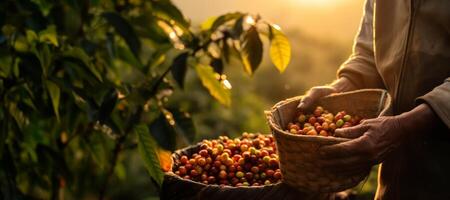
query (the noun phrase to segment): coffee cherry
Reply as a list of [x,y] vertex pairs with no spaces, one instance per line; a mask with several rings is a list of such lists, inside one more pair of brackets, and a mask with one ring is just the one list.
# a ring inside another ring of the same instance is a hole
[[183,155],[182,157],[181,155],[180,161],[182,165],[183,163],[183,165],[187,163],[189,160],[187,156]]
[[227,174],[226,171],[223,170],[219,172],[219,178],[222,179],[226,179],[227,178]]
[[290,129],[290,133],[293,134],[297,134],[297,130],[295,129]]
[[237,173],[235,174],[237,178],[240,178],[244,177],[244,173],[241,171],[237,171],[239,172],[235,172]]
[[350,121],[351,117],[350,115],[345,115],[343,118],[344,121],[346,122]]
[[265,179],[267,177],[266,173],[262,172],[260,175],[261,180],[262,179]]
[[216,147],[219,152],[222,152],[224,148],[223,145],[219,144],[216,146]]
[[278,167],[278,160],[274,158],[272,158],[271,160],[270,158],[269,165],[270,167],[274,168]]
[[180,166],[178,169],[178,170],[180,174],[181,175],[185,175],[187,172],[187,170],[185,166]]
[[313,124],[317,122],[316,118],[314,117],[310,117],[308,121],[310,124]]
[[207,181],[208,177],[206,173],[203,173],[201,176],[201,180],[203,181]]
[[339,128],[343,126],[344,125],[344,121],[341,119],[340,119],[336,121],[336,127]]
[[275,172],[273,170],[269,169],[270,170],[266,170],[265,173],[268,177],[272,177],[273,176]]
[[323,122],[322,125],[322,129],[326,131],[330,130],[329,129],[329,124],[327,122]]
[[302,114],[301,113],[298,117],[299,124],[300,123],[304,123],[306,120],[306,116]]
[[330,123],[329,125],[329,129],[332,131],[334,131],[337,127],[335,123]]
[[317,131],[315,130],[311,130],[306,133],[308,135],[317,135]]
[[206,164],[206,159],[204,158],[200,158],[197,160],[197,164],[201,166],[207,165]]
[[209,184],[215,183],[216,182],[216,178],[213,176],[209,176],[207,181],[208,181]]
[[231,179],[231,184],[236,186],[239,182],[239,179],[234,177],[234,178]]
[[270,185],[271,184],[270,180],[265,180],[264,185]]
[[247,172],[246,174],[245,172],[245,177],[247,180],[251,180],[253,177],[253,173],[249,172]]
[[321,136],[328,136],[328,135],[327,131],[323,130],[321,130],[319,134]]
[[274,173],[273,176],[275,179],[281,179],[282,175],[281,172],[278,171]]
[[269,164],[270,158],[269,156],[265,156],[264,155],[263,160],[265,163]]
[[255,174],[257,174],[259,172],[259,168],[256,166],[254,166],[251,168],[251,172]]
[[200,175],[199,174],[195,169],[193,169],[190,171],[190,175],[195,177],[196,176]]
[[189,163],[185,164],[186,171],[187,170],[188,170],[192,169],[192,165]]

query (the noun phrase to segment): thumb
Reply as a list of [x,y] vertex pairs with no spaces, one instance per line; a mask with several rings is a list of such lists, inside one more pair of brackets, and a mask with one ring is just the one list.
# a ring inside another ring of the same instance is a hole
[[337,137],[350,138],[350,139],[357,138],[364,134],[369,128],[369,126],[365,124],[361,124],[356,126],[345,128],[336,129],[334,133],[335,136]]

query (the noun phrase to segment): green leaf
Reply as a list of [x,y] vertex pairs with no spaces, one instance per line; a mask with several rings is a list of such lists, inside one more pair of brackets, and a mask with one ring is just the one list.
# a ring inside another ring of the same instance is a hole
[[63,52],[62,56],[74,59],[76,59],[82,62],[82,65],[83,63],[99,81],[103,81],[102,78],[101,74],[97,71],[96,67],[92,63],[90,58],[85,52],[83,49],[76,47],[72,47],[74,48],[69,48],[69,49]]
[[290,61],[291,53],[291,47],[288,39],[287,38],[281,31],[278,27],[274,27],[273,25],[270,25],[270,39],[271,43],[270,50],[270,57],[273,63],[280,72],[280,73],[284,72]]
[[141,47],[141,43],[133,28],[132,27],[123,17],[116,13],[112,12],[106,12],[101,15],[115,28],[115,29],[122,37],[125,41],[133,53],[138,58],[139,58],[139,54]]
[[[168,116],[172,116],[172,115],[169,111],[165,110],[164,111],[164,112],[159,113],[159,116],[154,120],[152,122],[149,127],[152,135],[158,144],[160,146],[165,149],[171,150],[175,150],[176,146],[176,132],[175,127],[171,124],[173,124],[173,121],[172,117],[166,117]],[[172,122],[169,122],[169,120],[172,120]]]
[[138,136],[138,146],[140,154],[143,160],[149,174],[159,185],[163,185],[162,184],[164,178],[164,174],[161,169],[157,152],[156,151],[157,145],[156,143],[150,134],[148,127],[144,124],[140,124],[135,127],[135,131]]
[[32,30],[26,30],[26,37],[29,44],[30,42],[30,44],[37,40],[38,40],[38,35]]
[[200,27],[202,31],[208,31],[212,26],[217,19],[219,17],[215,16],[211,16],[213,17],[209,17],[208,19],[201,23]]
[[189,144],[193,142],[194,142],[195,136],[196,131],[194,123],[189,113],[183,112],[179,110],[175,109],[171,109],[169,110],[172,114],[173,118],[175,122],[175,131],[182,136],[187,139],[187,143]]
[[233,36],[234,39],[239,39],[243,31],[243,21],[245,17],[244,15],[240,17],[236,20],[236,21],[233,27],[233,32],[232,30]]
[[59,121],[59,111],[58,111],[60,99],[60,90],[58,86],[54,83],[48,80],[46,80],[45,83],[51,99],[54,111],[58,121]]
[[169,1],[156,1],[151,5],[153,5],[154,13],[156,16],[169,22],[173,21],[174,22],[183,29],[184,32],[188,32],[189,26],[190,26],[189,22],[185,19],[181,11],[174,5]]
[[222,104],[228,106],[230,106],[231,102],[231,94],[230,90],[223,87],[221,83],[215,78],[215,74],[213,69],[211,66],[200,64],[199,64],[195,66],[196,71],[204,87],[206,87],[211,95],[215,98]]
[[246,33],[241,53],[241,56],[244,67],[244,69],[248,74],[252,75],[254,71],[258,68],[262,60],[263,49],[263,45],[256,28],[257,27],[253,26],[249,28],[249,29]]
[[59,45],[58,42],[56,28],[54,25],[51,25],[47,27],[48,28],[44,30],[39,32],[39,41],[42,42],[50,42],[48,43],[55,45],[53,46],[57,46]]
[[245,14],[238,12],[233,12],[235,13],[230,13],[223,15],[219,16],[214,22],[211,26],[210,31],[213,32],[220,26],[224,24],[229,21],[237,19],[243,16]]
[[53,1],[43,0],[31,0],[31,2],[35,3],[39,8],[39,9],[42,13],[44,16],[48,16],[48,15],[50,12],[53,6]]
[[117,52],[118,56],[120,59],[137,68],[142,69],[143,67],[142,63],[139,60],[136,56],[136,55],[131,52],[128,48],[123,48],[125,47],[118,46],[117,48]]
[[186,75],[187,69],[187,60],[189,53],[187,52],[185,53],[183,53],[177,56],[174,60],[171,67],[171,72],[173,77],[179,86],[182,88],[184,87],[184,80]]
[[33,53],[35,54],[39,61],[45,77],[47,74],[52,62],[53,56],[49,49],[48,45],[44,44],[42,48],[38,50],[37,48],[33,47]]

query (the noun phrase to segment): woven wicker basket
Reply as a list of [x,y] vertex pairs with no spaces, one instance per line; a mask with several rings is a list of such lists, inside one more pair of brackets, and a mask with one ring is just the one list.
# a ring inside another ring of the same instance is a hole
[[[354,187],[368,175],[370,168],[366,169],[362,169],[363,173],[357,174],[351,177],[347,175],[336,174],[327,169],[323,169],[313,161],[318,157],[316,153],[319,148],[326,145],[330,145],[348,141],[349,139],[343,138],[300,135],[294,135],[284,130],[289,122],[293,121],[294,117],[298,112],[297,106],[302,97],[298,96],[277,103],[270,111],[266,111],[268,122],[276,141],[277,148],[280,160],[280,166],[283,176],[283,181],[288,185],[303,191],[318,192],[335,192]],[[355,91],[330,95],[318,100],[314,106],[320,105],[332,113],[336,113],[343,110],[350,114],[355,114],[367,118],[374,118],[379,116],[391,114],[391,97],[385,90],[373,89],[364,89]]]
[[[334,193],[322,193],[322,194],[303,192],[297,190],[283,183],[272,184],[263,186],[241,187],[224,186],[214,185],[209,185],[181,178],[172,172],[167,172],[165,175],[163,184],[161,190],[160,198],[163,200],[196,199],[204,200],[202,199],[213,200],[220,199],[228,200],[226,199],[241,200],[268,200],[277,199],[294,200],[298,199],[311,200],[336,200]],[[183,155],[190,155],[198,151],[200,145],[197,144],[177,151],[172,154],[172,169],[177,169],[180,163],[179,158]]]

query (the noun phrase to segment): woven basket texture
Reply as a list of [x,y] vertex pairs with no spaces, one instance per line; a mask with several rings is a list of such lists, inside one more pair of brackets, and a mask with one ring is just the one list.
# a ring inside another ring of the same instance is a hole
[[[337,198],[334,193],[323,193],[301,192],[283,183],[279,183],[265,186],[239,187],[226,186],[212,185],[208,185],[201,183],[181,178],[172,172],[167,172],[165,175],[163,184],[161,189],[160,198],[164,200],[197,199],[204,200],[227,200],[225,199],[234,200],[270,200],[277,199],[296,200],[300,199],[305,200],[333,200]],[[198,144],[177,151],[172,154],[173,163],[172,166],[172,171],[176,169],[180,165],[179,158],[183,155],[190,155],[198,151],[200,145]]]
[[[283,182],[292,187],[304,191],[325,193],[341,191],[355,186],[364,179],[368,174],[371,168],[357,170],[361,172],[351,175],[347,175],[336,173],[332,170],[323,168],[316,162],[318,157],[317,150],[323,146],[336,144],[350,140],[345,138],[302,135],[294,135],[284,130],[289,122],[292,122],[298,113],[297,107],[302,97],[298,96],[280,102],[273,106],[271,110],[266,112],[268,123],[276,140],[276,144],[280,160],[280,166],[283,176]],[[313,107],[320,105],[330,112],[335,113],[343,110],[352,115],[358,115],[366,119],[374,118],[391,114],[391,97],[385,90],[375,89],[364,89],[343,93],[333,94],[319,99]]]

